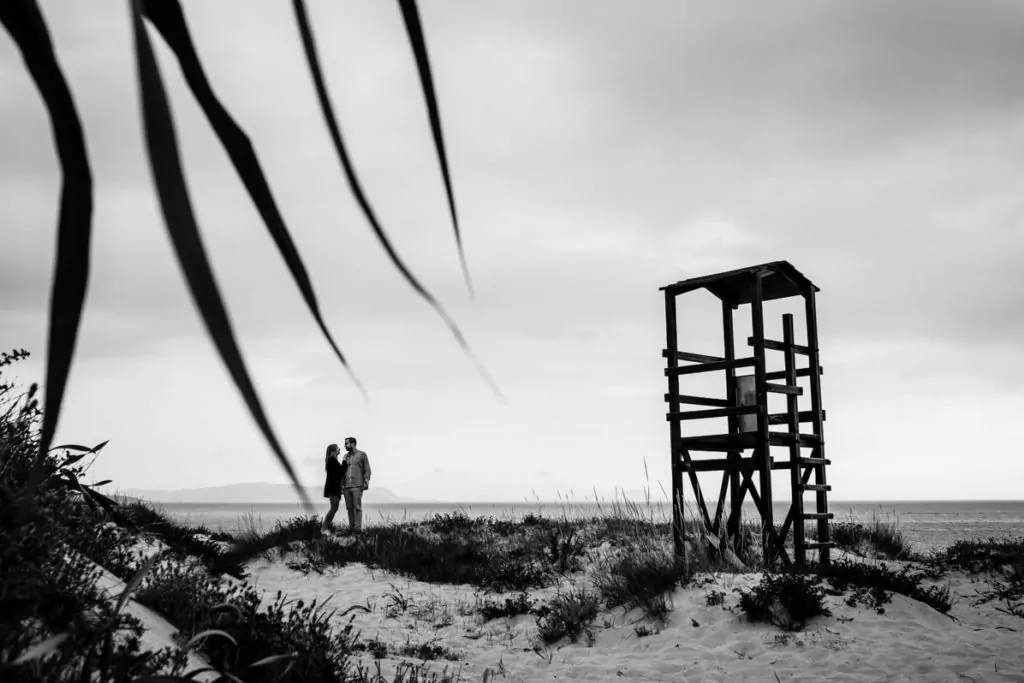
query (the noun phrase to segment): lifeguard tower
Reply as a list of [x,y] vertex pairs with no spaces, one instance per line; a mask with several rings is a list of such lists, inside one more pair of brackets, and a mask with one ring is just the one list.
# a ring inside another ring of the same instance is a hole
[[[685,558],[684,529],[684,482],[689,479],[700,521],[713,537],[721,537],[725,502],[730,502],[724,531],[735,542],[740,528],[741,506],[748,492],[760,515],[765,563],[805,564],[807,550],[819,550],[819,563],[828,564],[830,547],[828,495],[824,446],[821,381],[815,296],[819,289],[787,261],[777,261],[682,281],[661,288],[665,296],[667,344],[663,355],[666,360],[668,419],[670,425],[673,503],[673,532],[676,554]],[[677,296],[704,289],[721,301],[724,348],[722,357],[680,351],[676,308]],[[795,343],[793,313],[782,314],[782,341],[765,338],[764,302],[802,296],[806,325],[806,345]],[[726,399],[697,396],[680,388],[683,382],[699,373],[724,372]],[[789,469],[792,504],[780,529],[773,518],[772,471]],[[737,357],[734,335],[734,311],[749,305],[752,334],[747,341],[753,355]],[[684,421],[727,417],[728,433],[683,436],[681,426]],[[709,512],[697,475],[702,472],[723,473],[714,517]],[[777,413],[768,412],[768,395],[784,394],[787,410]],[[783,370],[768,371],[767,352],[782,353]],[[811,543],[805,539],[805,520],[817,521],[817,539]],[[805,511],[805,493],[815,493],[814,512]],[[785,546],[792,527],[794,558],[789,558]],[[772,448],[788,451],[788,458],[775,461]],[[797,368],[797,356],[807,357],[806,366]],[[799,398],[809,397],[809,405],[800,410]],[[681,410],[683,406],[702,406],[695,410]],[[799,378],[806,378],[806,388],[799,383]],[[747,375],[736,372],[748,368]]]

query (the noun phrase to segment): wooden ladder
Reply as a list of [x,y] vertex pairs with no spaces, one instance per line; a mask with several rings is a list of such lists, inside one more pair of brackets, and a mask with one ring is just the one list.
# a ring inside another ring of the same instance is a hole
[[[787,394],[787,425],[792,438],[789,443],[791,480],[793,504],[788,521],[794,521],[794,560],[799,565],[806,565],[806,550],[819,550],[819,564],[829,564],[829,549],[833,546],[830,535],[829,521],[835,517],[829,510],[828,497],[831,486],[827,484],[826,467],[830,462],[825,456],[822,429],[823,414],[820,398],[820,369],[816,339],[811,339],[806,347],[795,345],[792,314],[783,314],[783,342],[774,346],[785,353],[785,383],[795,386],[798,374],[795,357],[798,352],[808,357],[812,408],[809,415],[813,437],[808,444],[803,443],[800,427],[804,415],[799,411],[797,394]],[[807,543],[805,536],[805,521],[817,521],[817,540]],[[804,512],[804,494],[808,491],[815,492],[815,512]],[[810,457],[803,456],[801,448],[811,446]],[[788,530],[784,525],[781,535],[784,540]],[[813,473],[814,483],[807,483]]]

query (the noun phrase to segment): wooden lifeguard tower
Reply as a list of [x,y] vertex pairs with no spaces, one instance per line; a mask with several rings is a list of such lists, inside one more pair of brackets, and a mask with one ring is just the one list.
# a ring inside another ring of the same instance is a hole
[[[740,528],[741,506],[748,492],[761,516],[764,559],[769,566],[779,559],[785,565],[806,563],[806,551],[819,549],[819,563],[828,564],[830,543],[828,497],[823,429],[825,413],[822,407],[815,294],[818,288],[787,261],[778,261],[682,281],[661,288],[665,296],[667,345],[663,355],[666,359],[668,418],[670,424],[673,502],[673,533],[677,557],[685,557],[683,487],[689,478],[701,522],[714,538],[721,537],[724,506],[728,496],[729,514],[724,526],[729,539],[735,542]],[[724,347],[721,357],[680,351],[678,345],[677,296],[702,289],[707,290],[721,301]],[[795,343],[792,313],[782,314],[782,342],[765,338],[763,302],[802,296],[806,322],[806,345]],[[694,374],[725,371],[725,399],[689,395],[680,388],[681,382]],[[792,504],[780,529],[773,520],[772,471],[789,469]],[[753,355],[737,358],[734,337],[734,311],[743,305],[750,305],[752,336],[747,339]],[[727,433],[683,437],[681,427],[683,421],[725,417],[729,423]],[[698,472],[723,472],[714,518],[710,514],[697,476]],[[773,393],[786,396],[786,412],[769,413],[768,396]],[[783,370],[767,371],[766,352],[782,352]],[[817,520],[817,541],[809,543],[805,538],[804,520]],[[799,398],[805,394],[797,378],[807,378],[809,406],[800,411]],[[804,495],[809,491],[815,494],[814,512],[805,512]],[[788,450],[788,459],[776,461],[772,455],[772,446]],[[794,558],[790,559],[784,546],[792,527]],[[725,457],[697,459],[696,453],[724,453]],[[797,368],[797,355],[807,357],[807,366]],[[682,405],[703,406],[696,410],[681,410]],[[736,375],[744,367],[750,374]]]

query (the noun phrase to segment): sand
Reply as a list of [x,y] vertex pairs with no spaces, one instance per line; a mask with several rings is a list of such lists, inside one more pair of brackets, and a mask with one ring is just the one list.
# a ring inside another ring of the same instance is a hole
[[[593,640],[539,647],[534,617],[524,616],[483,621],[476,609],[482,599],[502,600],[515,594],[487,594],[471,586],[432,585],[357,564],[306,574],[290,569],[285,560],[258,560],[249,563],[250,579],[268,604],[279,590],[292,599],[315,600],[341,612],[354,605],[362,606],[336,618],[339,628],[350,621],[365,641],[375,639],[389,646],[388,656],[378,661],[371,653],[358,653],[356,659],[372,670],[379,668],[388,681],[400,662],[425,663],[393,652],[403,645],[440,645],[457,655],[457,661],[433,660],[426,663],[430,671],[459,671],[463,681],[621,681],[805,681],[1024,682],[1024,619],[1000,612],[994,603],[975,605],[987,578],[956,571],[936,584],[948,585],[955,602],[948,616],[903,595],[893,594],[882,615],[865,606],[849,607],[842,596],[827,596],[826,603],[833,615],[814,619],[800,632],[786,632],[773,625],[749,622],[738,606],[738,589],[758,584],[761,573],[708,575],[670,594],[672,610],[664,624],[653,625],[639,611],[607,610],[593,623]],[[160,616],[130,599],[125,608],[140,619],[147,629],[143,646],[155,649],[174,645],[176,630]],[[564,578],[558,586],[529,592],[540,604],[563,590],[588,585],[586,571]],[[100,582],[115,600],[125,584],[105,570]],[[143,557],[161,549],[160,541],[140,541],[137,549]],[[721,605],[707,606],[707,595],[715,590],[726,594]],[[191,655],[189,670],[206,666],[201,656]],[[646,624],[653,632],[640,637],[634,627]],[[839,552],[836,557],[875,562]],[[888,560],[888,565],[897,570],[901,563]]]
[[[639,612],[612,611],[601,615],[594,624],[594,642],[564,643],[537,650],[535,622],[528,616],[484,622],[471,609],[483,595],[471,586],[427,585],[354,564],[304,576],[280,562],[259,561],[250,566],[253,583],[271,599],[278,590],[298,599],[322,601],[330,597],[330,606],[341,609],[356,604],[367,606],[370,612],[354,611],[354,623],[365,639],[376,638],[390,645],[436,643],[459,653],[459,662],[431,661],[432,670],[460,670],[464,680],[539,681],[557,680],[728,681],[1024,681],[1024,620],[998,611],[994,605],[973,606],[980,583],[964,573],[945,579],[957,601],[947,617],[921,602],[896,594],[881,615],[868,607],[848,607],[840,595],[826,598],[833,615],[812,620],[801,633],[787,633],[774,626],[749,622],[738,608],[735,589],[758,583],[761,574],[704,576],[705,584],[677,589],[670,597],[674,609],[659,632],[639,638],[633,626],[645,620]],[[531,592],[532,597],[544,597],[586,580],[584,574],[567,578],[560,587]],[[389,675],[400,661],[418,660],[390,655],[380,663],[383,674]],[[706,595],[715,589],[727,594],[721,606],[706,607]],[[374,667],[374,657],[363,655],[363,663]],[[408,600],[407,609],[396,603]]]

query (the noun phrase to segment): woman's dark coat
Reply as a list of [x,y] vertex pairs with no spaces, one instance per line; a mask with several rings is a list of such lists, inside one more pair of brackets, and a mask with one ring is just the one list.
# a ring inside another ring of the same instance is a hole
[[346,467],[335,457],[326,459],[326,478],[323,495],[325,498],[338,497],[342,497],[342,484]]

